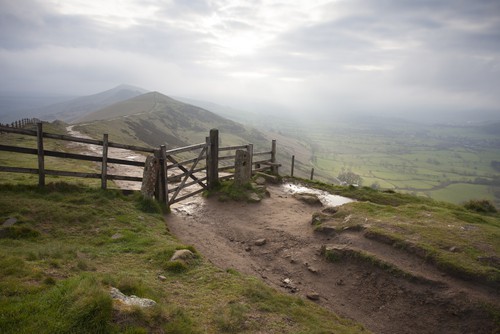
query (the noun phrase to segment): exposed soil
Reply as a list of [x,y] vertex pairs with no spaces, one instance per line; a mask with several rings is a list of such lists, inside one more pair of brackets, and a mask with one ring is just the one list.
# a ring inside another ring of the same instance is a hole
[[[256,276],[277,289],[305,297],[314,293],[320,296],[317,303],[343,316],[354,319],[375,333],[493,333],[499,330],[489,315],[479,304],[486,302],[500,306],[498,293],[486,288],[445,275],[420,258],[385,244],[364,237],[363,231],[348,231],[331,237],[314,231],[311,222],[311,216],[318,208],[301,202],[292,197],[282,185],[267,186],[271,196],[260,203],[221,202],[214,198],[195,197],[174,206],[171,214],[166,217],[169,230],[185,243],[194,245],[203,255],[217,266],[224,269],[233,268],[243,273]],[[362,260],[348,259],[333,263],[326,260],[320,253],[321,245],[348,245],[352,248],[368,251],[384,261],[411,274],[412,278],[399,277]],[[254,243],[259,239],[266,239],[266,243],[260,247]]]

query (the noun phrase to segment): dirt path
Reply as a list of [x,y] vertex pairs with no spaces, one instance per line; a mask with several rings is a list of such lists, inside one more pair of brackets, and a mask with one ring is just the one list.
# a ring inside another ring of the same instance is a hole
[[[305,296],[317,293],[320,297],[317,303],[341,315],[357,320],[376,333],[494,333],[494,325],[485,312],[478,308],[476,303],[484,301],[498,303],[498,296],[488,291],[445,275],[420,259],[389,246],[363,237],[363,232],[350,231],[331,237],[314,232],[310,223],[312,213],[318,210],[293,198],[284,186],[267,186],[272,197],[256,204],[232,202],[223,203],[214,198],[206,199],[198,197],[173,207],[173,213],[167,216],[167,224],[171,232],[185,243],[194,245],[202,254],[217,266],[224,269],[233,268],[243,273],[257,276],[273,287],[287,292]],[[320,252],[321,245],[344,245],[369,251],[384,260],[422,279],[412,281],[394,276],[383,270],[358,261],[343,261],[332,263],[325,261]],[[257,239],[267,239],[263,246],[254,245]]]
[[[111,174],[139,177],[143,176],[143,167],[130,166],[118,164],[108,164],[108,173]],[[108,149],[108,157],[113,158],[137,161],[145,161],[146,157],[143,155],[130,150],[110,147]],[[71,142],[68,145],[69,147],[79,151],[89,152],[93,155],[102,155],[102,146],[81,143]],[[141,186],[141,182],[115,180],[114,182],[118,188],[123,189],[136,190],[140,190]],[[93,139],[73,129],[74,126],[68,126],[66,129],[69,135],[80,138]]]

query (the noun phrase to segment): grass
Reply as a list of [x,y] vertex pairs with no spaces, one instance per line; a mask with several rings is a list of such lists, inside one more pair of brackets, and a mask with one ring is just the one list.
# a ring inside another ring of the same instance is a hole
[[[100,166],[94,163],[87,161],[57,158],[55,157],[45,157],[44,161],[46,170],[58,170],[95,173],[100,171]],[[32,168],[37,169],[38,165],[37,155],[0,151],[0,166]],[[37,148],[36,137],[18,134],[2,133],[0,137],[2,144],[12,146],[31,148]],[[1,172],[0,175],[0,183],[25,184],[38,184],[38,174],[10,173]],[[100,187],[100,179],[76,178],[46,175],[46,183],[54,182],[64,182],[85,184],[92,187]],[[44,138],[44,149],[54,151],[75,153],[75,149],[69,149],[65,141]],[[43,123],[43,131],[56,134],[66,134],[65,124],[57,121],[52,123]]]
[[[156,332],[179,333],[251,333],[266,328],[267,333],[353,333],[366,332],[358,324],[331,313],[308,301],[278,293],[257,280],[240,274],[234,270],[222,271],[203,259],[192,246],[182,244],[169,233],[162,214],[157,209],[141,205],[141,196],[133,195],[126,196],[117,190],[102,191],[59,182],[41,190],[31,185],[0,185],[0,223],[11,217],[18,219],[11,230],[0,237],[0,325],[3,333],[143,333]],[[124,307],[112,301],[108,292],[111,285],[125,293],[155,300],[157,305],[147,309]],[[196,258],[188,263],[174,264],[168,261],[175,249],[187,249],[195,252]]]
[[339,232],[347,227],[354,228],[363,227],[368,234],[370,233],[385,242],[408,250],[434,263],[448,273],[498,288],[500,284],[500,269],[496,263],[500,253],[500,215],[495,211],[490,202],[476,201],[469,202],[462,206],[394,192],[377,191],[369,188],[339,187],[317,182],[302,180],[306,184],[340,195],[359,200],[342,206],[329,219],[318,217],[316,229],[323,224],[333,225]]

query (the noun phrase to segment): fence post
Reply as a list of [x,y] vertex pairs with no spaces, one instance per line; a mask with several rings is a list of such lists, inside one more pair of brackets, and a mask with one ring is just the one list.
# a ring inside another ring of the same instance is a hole
[[209,155],[208,168],[208,188],[209,190],[213,189],[217,186],[219,182],[218,173],[218,165],[219,143],[219,133],[217,129],[210,129],[210,143],[208,155]]
[[168,191],[167,187],[166,166],[166,148],[165,144],[160,146],[159,167],[159,172],[160,174],[158,179],[159,181],[159,195],[158,199],[160,203],[167,205],[167,209],[168,207]]
[[37,145],[38,163],[39,185],[39,187],[44,187],[45,185],[45,180],[44,159],[43,134],[43,129],[42,122],[38,122],[37,125]]
[[247,151],[250,167],[250,177],[252,177],[253,173],[253,144],[248,144],[247,147]]
[[296,156],[292,155],[291,170],[291,177],[295,176],[294,175],[294,171],[295,157]]
[[101,177],[101,189],[107,189],[107,168],[108,148],[108,134],[103,134],[103,141],[102,156]]
[[314,168],[312,168],[311,171],[310,180],[313,180],[314,174]]
[[271,163],[274,165],[271,165],[271,173],[276,174],[278,173],[278,167],[275,165],[273,164],[276,164],[276,140],[272,140],[271,157]]

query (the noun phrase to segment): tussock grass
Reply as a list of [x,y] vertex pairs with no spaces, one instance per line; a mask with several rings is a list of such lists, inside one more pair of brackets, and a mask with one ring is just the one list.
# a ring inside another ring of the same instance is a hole
[[[0,223],[11,217],[19,220],[12,227],[36,232],[36,236],[0,238],[0,325],[3,333],[149,333],[153,332],[182,333],[256,332],[264,328],[270,333],[309,333],[333,331],[337,333],[355,333],[366,332],[359,325],[330,313],[309,302],[280,294],[254,279],[240,274],[233,270],[223,271],[216,268],[201,257],[192,246],[184,245],[169,234],[162,214],[157,210],[140,210],[142,196],[125,196],[119,191],[104,191],[55,182],[43,190],[31,185],[0,185]],[[112,285],[126,294],[155,300],[158,304],[148,309],[125,307],[110,300],[109,289]],[[168,261],[176,249],[189,249],[196,255],[194,260],[180,264]]]

